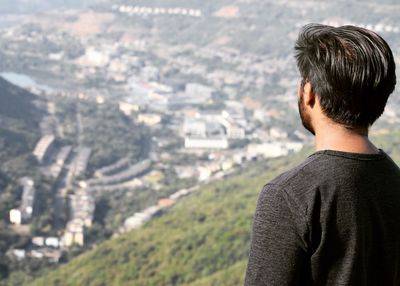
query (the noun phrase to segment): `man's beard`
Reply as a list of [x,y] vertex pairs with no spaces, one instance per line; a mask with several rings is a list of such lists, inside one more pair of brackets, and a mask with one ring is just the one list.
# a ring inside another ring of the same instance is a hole
[[301,93],[300,97],[298,100],[298,108],[300,117],[303,125],[308,131],[314,135],[315,135],[315,132],[313,127],[311,123],[311,118],[309,114],[307,114],[307,113],[303,99],[303,93]]

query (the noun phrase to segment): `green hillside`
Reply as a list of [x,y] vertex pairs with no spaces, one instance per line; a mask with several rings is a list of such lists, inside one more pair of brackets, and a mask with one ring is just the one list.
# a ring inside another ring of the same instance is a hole
[[40,135],[39,123],[43,112],[37,106],[39,99],[37,96],[6,81],[0,77],[0,159],[2,163],[0,170],[9,174],[8,170],[14,171],[18,171],[20,166],[12,163],[22,155],[26,155],[31,153]]
[[[258,194],[264,184],[271,178],[288,167],[288,159],[284,158],[266,163],[257,163],[242,175],[213,183],[202,188],[195,194],[183,200],[166,214],[154,220],[141,229],[132,232],[107,242],[73,260],[72,262],[36,281],[31,285],[194,285],[214,285],[210,281],[214,281],[215,285],[235,285],[241,281],[247,256],[252,216]],[[292,159],[290,165],[295,164],[305,157],[304,153]]]
[[[15,197],[18,197],[17,187],[19,178],[23,176],[32,175],[32,167],[35,163],[31,154],[37,141],[40,137],[39,123],[42,117],[43,112],[37,107],[39,98],[33,94],[25,90],[11,84],[0,77],[0,180],[0,222],[7,219],[7,211],[12,207],[16,200]],[[0,266],[1,264],[1,258],[2,248],[0,245]]]
[[[142,228],[107,242],[84,254],[58,269],[35,281],[31,285],[138,285],[142,286],[159,285],[207,286],[214,285],[242,285],[246,266],[252,215],[254,211],[258,194],[264,184],[273,177],[298,163],[308,155],[305,151],[294,156],[251,164],[243,174],[202,187],[197,193],[183,200],[164,215],[154,220]],[[399,144],[400,132],[392,132],[386,135],[381,135],[374,140],[400,163],[400,155]]]
[[[9,275],[9,259],[5,256],[5,252],[11,247],[17,247],[26,241],[24,236],[19,235],[8,228],[8,211],[19,204],[21,193],[21,189],[18,179],[24,176],[35,176],[34,167],[36,163],[31,153],[37,141],[40,137],[39,123],[42,117],[43,112],[38,106],[39,97],[6,81],[0,77],[0,185],[0,280]],[[38,195],[43,194],[43,187]]]

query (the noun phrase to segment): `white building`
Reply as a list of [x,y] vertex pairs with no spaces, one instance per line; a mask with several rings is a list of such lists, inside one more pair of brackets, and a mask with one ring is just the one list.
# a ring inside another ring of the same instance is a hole
[[188,83],[186,86],[185,92],[189,97],[193,97],[194,98],[199,97],[203,99],[204,100],[208,100],[212,99],[212,96],[214,92],[214,89],[210,87],[203,85],[195,83]]
[[247,155],[251,158],[256,157],[260,155],[269,158],[273,158],[283,156],[300,151],[303,147],[303,144],[300,142],[277,142],[273,143],[251,144],[247,146]]
[[12,224],[20,225],[22,222],[22,215],[20,210],[18,209],[11,209],[9,213],[9,219]]
[[60,244],[60,242],[59,238],[55,237],[47,237],[45,240],[45,245],[48,246],[56,248],[59,248]]
[[25,177],[20,180],[20,182],[23,188],[20,207],[18,209],[14,209],[10,210],[9,214],[9,218],[11,223],[19,225],[25,223],[29,223],[33,215],[34,206],[35,200],[35,193],[34,184],[33,180],[27,177]]
[[185,142],[184,144],[185,148],[190,148],[211,149],[227,149],[229,148],[229,144],[228,139],[223,137],[217,138],[195,138],[187,137],[185,138]]
[[83,65],[95,67],[105,67],[110,61],[110,51],[104,49],[102,50],[99,49],[94,47],[90,47],[88,48],[87,48],[84,56],[83,56],[79,59],[79,63]]
[[78,220],[74,220],[67,223],[66,230],[63,237],[63,242],[64,246],[69,247],[75,244],[78,245],[83,246],[84,244],[84,228],[82,222]]
[[32,244],[38,246],[42,247],[43,246],[45,245],[45,238],[43,237],[33,237],[31,240]]
[[235,124],[229,124],[227,127],[227,136],[232,139],[244,139],[245,137],[245,129]]
[[186,189],[182,189],[178,191],[169,196],[169,198],[173,200],[177,200],[182,197],[188,195],[190,192]]
[[142,123],[149,126],[153,126],[158,124],[162,121],[162,117],[160,115],[152,113],[140,113],[137,118],[138,122]]
[[130,230],[135,229],[139,227],[148,221],[162,209],[158,206],[152,206],[140,212],[135,213],[134,216],[130,217],[125,220],[124,225],[125,230]]
[[124,113],[124,114],[128,116],[135,112],[139,111],[140,107],[137,104],[124,101],[121,101],[117,104],[119,104],[119,110]]

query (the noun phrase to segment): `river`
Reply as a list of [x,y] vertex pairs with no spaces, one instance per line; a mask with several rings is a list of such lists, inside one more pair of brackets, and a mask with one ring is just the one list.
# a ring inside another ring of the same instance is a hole
[[45,91],[46,93],[50,93],[54,92],[54,88],[52,88],[46,85],[38,84],[34,79],[27,75],[23,74],[16,73],[10,72],[2,72],[0,75],[2,77],[6,80],[22,88],[36,88]]

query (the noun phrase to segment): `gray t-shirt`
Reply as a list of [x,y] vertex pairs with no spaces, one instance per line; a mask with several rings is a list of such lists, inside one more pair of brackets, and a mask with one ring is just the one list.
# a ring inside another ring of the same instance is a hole
[[300,165],[276,178],[264,186],[259,197],[254,219],[251,246],[245,281],[245,286],[274,285],[280,286],[289,285],[400,285],[400,168],[382,151],[378,154],[359,154],[326,150],[316,152]]

